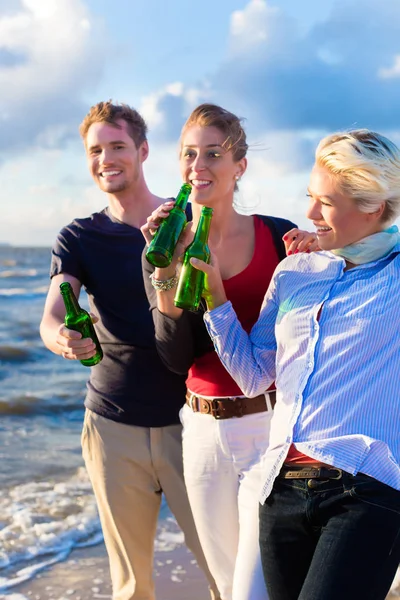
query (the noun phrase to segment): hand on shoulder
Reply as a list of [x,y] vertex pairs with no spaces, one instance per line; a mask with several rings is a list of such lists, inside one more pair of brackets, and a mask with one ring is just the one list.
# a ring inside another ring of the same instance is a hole
[[308,253],[320,250],[316,233],[303,230],[297,228],[293,228],[282,237],[285,247],[287,256],[298,253]]

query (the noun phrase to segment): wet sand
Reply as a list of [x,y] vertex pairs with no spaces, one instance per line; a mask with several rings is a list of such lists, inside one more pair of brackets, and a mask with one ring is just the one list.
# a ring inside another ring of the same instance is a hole
[[[33,580],[15,587],[6,594],[0,596],[0,600],[22,600],[26,598],[30,600],[76,600],[111,599],[111,587],[106,553],[104,544],[90,548],[74,551],[66,561],[58,564],[40,574]],[[157,600],[210,600],[206,581],[193,556],[182,544],[173,550],[155,552],[154,573]]]
[[[17,586],[4,595],[0,594],[0,600],[92,600],[96,599],[111,600],[111,589],[107,558],[104,545],[99,545],[94,547],[75,551],[70,555],[69,559],[38,575],[33,581]],[[192,555],[183,544],[170,551],[158,551],[155,555],[155,561],[154,574],[157,600],[210,600],[206,581]],[[400,596],[400,570],[399,570],[387,600],[398,600]]]

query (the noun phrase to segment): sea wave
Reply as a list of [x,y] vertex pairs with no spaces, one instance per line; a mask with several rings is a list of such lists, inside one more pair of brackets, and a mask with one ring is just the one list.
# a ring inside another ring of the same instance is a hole
[[42,397],[28,394],[24,394],[5,400],[0,400],[0,415],[58,415],[64,413],[69,413],[74,410],[78,410],[82,409],[82,402],[81,398],[71,394],[67,399],[63,397],[61,402],[59,396],[54,397],[50,400]]
[[18,262],[14,259],[2,259],[4,260],[0,260],[0,265],[10,267],[15,266],[17,263]]
[[102,539],[100,523],[88,476],[84,468],[80,468],[71,478],[60,482],[32,482],[16,486],[8,490],[0,490],[0,511],[2,522],[0,533],[0,592],[4,592],[14,586],[30,579],[38,572],[57,562],[64,560],[73,549],[101,543]]
[[7,296],[11,297],[18,296],[24,296],[31,299],[39,296],[46,295],[48,291],[48,285],[42,286],[31,289],[20,287],[6,288],[0,289],[0,296]]
[[[0,513],[3,527],[0,531],[0,593],[10,590],[15,586],[31,579],[39,572],[58,562],[64,561],[73,549],[91,546],[102,542],[103,538],[95,500],[85,467],[80,467],[72,477],[60,482],[34,482],[16,486],[8,490],[0,490]],[[163,497],[155,545],[156,551],[169,552],[184,543],[184,537],[175,519],[170,512]]]
[[27,293],[29,291],[25,288],[8,288],[4,289],[0,289],[0,295],[9,296],[23,295]]
[[20,362],[25,362],[33,359],[31,351],[28,348],[8,345],[0,345],[0,360],[6,362],[13,362],[11,363]]
[[10,269],[8,270],[0,271],[0,278],[16,278],[31,277],[35,277],[39,274],[37,269]]

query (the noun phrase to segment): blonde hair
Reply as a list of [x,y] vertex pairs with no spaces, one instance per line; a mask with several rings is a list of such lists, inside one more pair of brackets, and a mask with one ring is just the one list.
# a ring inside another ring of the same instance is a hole
[[85,142],[88,131],[91,125],[98,122],[102,122],[110,124],[120,129],[118,121],[123,119],[127,124],[127,129],[128,133],[133,140],[137,149],[147,138],[147,126],[141,115],[134,109],[127,105],[122,103],[118,104],[114,104],[110,101],[104,102],[100,102],[90,108],[89,112],[83,120],[79,128],[79,133]]
[[317,164],[329,170],[343,193],[353,198],[360,211],[367,213],[376,212],[384,201],[385,205],[381,220],[385,224],[392,224],[400,213],[400,150],[395,144],[381,134],[365,129],[360,129],[331,134],[321,140],[316,150],[315,160]]

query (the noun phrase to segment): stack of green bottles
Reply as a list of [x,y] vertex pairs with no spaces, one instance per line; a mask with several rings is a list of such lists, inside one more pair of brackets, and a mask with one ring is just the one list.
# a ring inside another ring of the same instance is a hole
[[155,234],[146,252],[146,258],[150,264],[156,267],[163,268],[169,266],[172,260],[176,246],[187,222],[186,214],[185,212],[189,196],[191,192],[191,184],[183,184],[176,198],[175,205],[171,210],[167,218],[162,221]]
[[80,332],[83,338],[90,338],[95,344],[96,348],[96,352],[94,356],[80,361],[84,366],[93,366],[99,363],[103,359],[103,354],[91,317],[87,311],[81,308],[69,282],[64,282],[60,284],[60,291],[65,305],[66,313],[64,321],[67,328],[73,330]]
[[196,312],[199,308],[204,289],[204,282],[205,274],[190,264],[190,258],[196,258],[202,260],[208,264],[210,260],[210,251],[208,245],[208,239],[213,209],[208,207],[203,206],[194,238],[191,244],[187,247],[185,251],[177,289],[174,300],[175,306],[184,309]]

